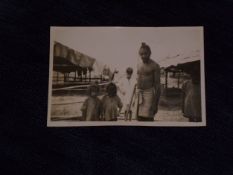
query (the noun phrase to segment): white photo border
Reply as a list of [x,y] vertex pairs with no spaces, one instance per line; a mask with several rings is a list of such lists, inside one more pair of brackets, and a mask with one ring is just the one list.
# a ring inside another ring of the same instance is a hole
[[[202,117],[202,121],[200,122],[188,122],[166,121],[156,121],[152,122],[146,121],[147,122],[139,121],[112,121],[114,122],[108,121],[51,121],[51,107],[52,89],[52,85],[53,63],[53,45],[55,40],[54,39],[53,31],[57,29],[60,29],[71,28],[71,26],[66,27],[60,26],[51,26],[50,29],[50,41],[49,68],[49,72],[48,95],[48,99],[47,122],[47,127],[77,127],[100,126],[138,126],[161,127],[202,127],[206,126],[206,103],[205,74],[204,51],[204,27],[202,26],[190,26],[184,27],[186,26],[178,27],[180,26],[174,27],[142,27],[145,28],[161,28],[188,29],[194,29],[200,30],[200,38],[202,41],[200,46],[201,80],[201,103]],[[108,26],[95,26],[91,27],[86,27],[86,28],[94,28],[96,27],[101,28],[108,28]],[[85,28],[85,27],[86,26],[76,26],[74,27],[81,28],[79,27]],[[119,28],[119,26],[113,27],[112,26],[109,28]],[[121,27],[124,28],[133,28],[131,27]]]

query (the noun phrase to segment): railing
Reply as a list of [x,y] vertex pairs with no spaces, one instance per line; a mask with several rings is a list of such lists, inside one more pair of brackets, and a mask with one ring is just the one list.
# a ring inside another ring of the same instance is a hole
[[76,82],[86,82],[94,80],[103,81],[104,79],[100,77],[101,78],[96,78],[82,77],[83,78],[79,77],[74,78],[76,77],[67,77],[65,80],[64,77],[58,77],[58,78],[54,76],[52,78],[53,83],[54,82],[69,82],[67,81]]
[[[53,91],[62,90],[80,90],[85,89],[91,85],[75,85],[73,86],[65,87],[53,89]],[[107,86],[105,85],[109,84],[109,82],[107,82],[99,84],[100,88],[102,86]]]

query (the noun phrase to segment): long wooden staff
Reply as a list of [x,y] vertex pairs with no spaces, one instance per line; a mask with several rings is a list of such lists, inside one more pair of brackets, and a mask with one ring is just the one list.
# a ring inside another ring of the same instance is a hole
[[131,121],[132,116],[132,112],[131,108],[133,100],[134,95],[135,95],[137,84],[135,84],[134,87],[131,97],[129,107],[127,110],[129,110],[127,112],[127,116],[129,114],[130,115],[129,120]]

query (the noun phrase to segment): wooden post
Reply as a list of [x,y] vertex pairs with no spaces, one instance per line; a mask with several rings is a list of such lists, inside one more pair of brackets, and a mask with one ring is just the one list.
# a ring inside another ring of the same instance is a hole
[[180,86],[180,72],[178,72],[178,89]]
[[169,88],[168,87],[168,71],[166,69],[165,74],[165,89]]
[[89,82],[91,82],[91,70],[89,70]]
[[59,81],[59,73],[57,71],[57,84]]
[[76,76],[77,71],[75,69],[75,75],[74,79],[76,82],[76,78],[77,74]]
[[82,83],[83,77],[83,71],[81,70],[80,80]]

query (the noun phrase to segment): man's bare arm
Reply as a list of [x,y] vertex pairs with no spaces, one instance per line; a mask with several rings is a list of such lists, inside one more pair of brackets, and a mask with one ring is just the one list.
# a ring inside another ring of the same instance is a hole
[[155,70],[154,73],[154,86],[156,93],[160,85],[160,67],[161,66],[157,65]]

